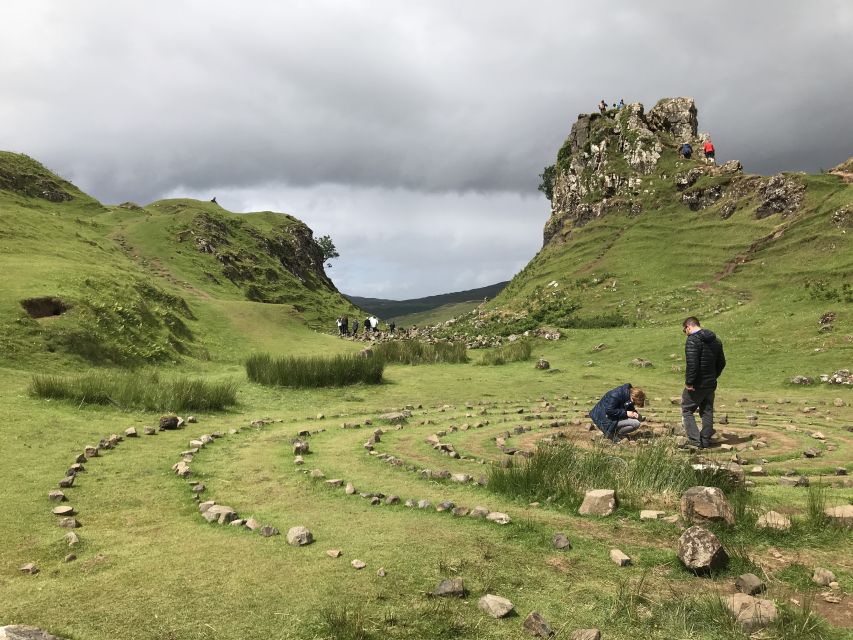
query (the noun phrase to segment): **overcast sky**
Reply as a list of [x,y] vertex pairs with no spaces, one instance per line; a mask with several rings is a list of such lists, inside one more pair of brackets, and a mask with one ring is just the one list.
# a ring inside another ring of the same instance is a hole
[[107,204],[131,200],[144,204],[166,196],[213,197],[230,211],[281,210],[301,218],[319,235],[330,234],[342,255],[328,272],[341,290],[354,295],[403,299],[482,286],[512,277],[538,251],[550,206],[536,188],[542,167],[551,164],[578,113],[592,111],[600,99],[644,102],[648,110],[660,97],[686,95],[696,98],[701,130],[712,132],[720,160],[739,158],[750,172],[827,169],[853,154],[853,2],[849,0],[582,1],[426,0],[240,0],[149,0],[134,3],[111,0],[1,0],[0,15],[0,148],[28,153]]

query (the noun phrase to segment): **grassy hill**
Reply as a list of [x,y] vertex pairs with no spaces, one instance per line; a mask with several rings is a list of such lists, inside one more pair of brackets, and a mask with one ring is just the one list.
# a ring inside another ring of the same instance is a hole
[[[438,308],[458,303],[472,303],[479,304],[486,299],[494,297],[506,286],[507,282],[502,282],[491,285],[464,291],[441,294],[414,299],[404,300],[394,300],[362,297],[347,295],[348,299],[358,306],[385,319],[394,320],[401,324],[422,324],[408,316],[438,309]],[[442,317],[452,317],[438,314]]]
[[339,294],[323,271],[321,250],[314,244],[310,229],[291,216],[269,212],[236,215],[213,204],[187,200],[159,201],[143,207],[130,203],[110,207],[102,205],[26,156],[2,152],[0,158],[0,266],[5,273],[0,290],[0,357],[9,364],[65,367],[72,363],[136,365],[178,361],[183,358],[199,361],[237,358],[273,330],[311,335],[311,328],[333,329],[336,315],[355,312],[355,308]]

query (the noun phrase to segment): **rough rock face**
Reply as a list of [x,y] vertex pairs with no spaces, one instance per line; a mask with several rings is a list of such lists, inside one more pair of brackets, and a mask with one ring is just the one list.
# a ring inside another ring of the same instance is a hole
[[677,554],[682,563],[689,569],[697,573],[706,573],[721,567],[727,562],[728,556],[719,541],[713,533],[699,526],[692,526],[680,536],[677,546]]
[[802,203],[805,191],[805,185],[794,176],[787,176],[780,174],[771,177],[764,187],[758,190],[762,200],[756,210],[756,217],[761,219],[777,213],[786,216],[796,212]]
[[777,613],[775,605],[771,600],[759,599],[744,593],[737,593],[724,599],[727,608],[745,630],[749,632],[768,625],[776,619]]
[[681,498],[681,515],[689,522],[707,523],[714,522],[724,522],[730,525],[734,524],[734,514],[731,506],[722,491],[716,487],[694,486],[685,491]]
[[665,131],[671,134],[677,142],[692,141],[697,138],[698,124],[698,112],[692,97],[678,97],[676,98],[666,98],[659,100],[649,113],[648,118],[649,123],[657,130]]

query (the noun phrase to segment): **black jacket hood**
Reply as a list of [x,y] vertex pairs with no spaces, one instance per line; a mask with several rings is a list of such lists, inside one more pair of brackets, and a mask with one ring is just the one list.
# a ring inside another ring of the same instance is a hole
[[712,331],[708,329],[703,328],[694,334],[702,341],[706,343],[710,343],[716,340],[716,334]]

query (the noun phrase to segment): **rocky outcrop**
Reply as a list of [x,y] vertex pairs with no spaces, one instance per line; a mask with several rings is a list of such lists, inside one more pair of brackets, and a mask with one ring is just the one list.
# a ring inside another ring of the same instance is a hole
[[659,100],[649,113],[648,120],[650,124],[655,130],[664,131],[672,135],[676,142],[690,142],[696,140],[698,128],[698,112],[693,98],[685,97],[667,98]]

